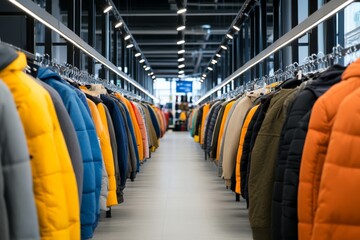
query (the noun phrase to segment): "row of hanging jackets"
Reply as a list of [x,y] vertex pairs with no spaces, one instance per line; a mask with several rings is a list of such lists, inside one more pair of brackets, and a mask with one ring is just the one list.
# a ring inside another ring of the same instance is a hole
[[346,67],[335,65],[320,73],[298,76],[282,83],[269,93],[261,89],[249,92],[236,99],[212,101],[196,108],[191,114],[188,126],[191,134],[201,145],[209,157],[217,163],[220,175],[225,179],[225,185],[246,199],[249,210],[249,219],[254,239],[299,239],[303,240],[336,239],[358,239],[360,235],[360,212],[358,205],[360,198],[358,183],[360,179],[360,162],[358,157],[360,153],[360,109],[357,104],[360,99],[360,59]]
[[0,193],[0,240],[13,239],[88,239],[92,237],[100,216],[100,209],[105,210],[124,201],[123,192],[128,178],[134,180],[142,162],[151,155],[159,145],[159,140],[166,131],[165,117],[157,107],[143,103],[130,101],[118,93],[109,94],[98,86],[91,86],[90,90],[83,86],[79,86],[70,80],[66,81],[50,69],[39,67],[36,79],[24,72],[27,63],[25,55],[0,44]]

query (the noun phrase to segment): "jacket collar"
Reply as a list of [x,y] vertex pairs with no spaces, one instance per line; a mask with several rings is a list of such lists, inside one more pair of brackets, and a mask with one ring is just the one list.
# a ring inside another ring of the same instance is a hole
[[38,71],[38,75],[37,77],[44,81],[44,80],[53,79],[58,80],[62,80],[62,78],[56,73],[50,69],[48,68],[40,67]]
[[345,71],[344,72],[342,76],[342,81],[345,81],[351,78],[356,77],[360,78],[360,70],[359,72],[360,66],[360,57],[358,60],[349,65]]
[[26,66],[26,55],[20,52],[18,53],[14,50],[6,46],[4,46],[0,44],[0,71],[8,71],[15,70],[22,71]]

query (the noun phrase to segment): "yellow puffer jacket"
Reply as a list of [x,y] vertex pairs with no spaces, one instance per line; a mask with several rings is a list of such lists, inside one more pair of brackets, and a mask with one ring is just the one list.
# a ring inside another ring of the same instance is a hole
[[114,95],[125,104],[130,114],[131,120],[134,128],[135,136],[137,144],[139,156],[140,161],[144,160],[144,154],[143,146],[142,137],[139,125],[138,124],[135,113],[134,112],[130,103],[125,97],[121,96],[121,94],[117,93]]
[[0,71],[0,77],[9,88],[13,95],[25,132],[30,155],[35,199],[39,221],[41,239],[46,240],[52,240],[80,239],[80,215],[77,186],[75,176],[69,155],[63,135],[61,131],[54,107],[49,94],[29,76],[22,71],[27,66],[25,54],[19,53],[18,57],[12,62]]
[[210,108],[210,104],[208,103],[204,106],[203,111],[203,112],[201,124],[201,128],[199,132],[200,134],[200,144],[202,145],[204,144],[205,134],[205,125],[206,119],[208,115]]
[[107,122],[105,110],[101,103],[97,105],[93,102],[91,100],[87,99],[89,107],[91,112],[92,118],[95,124],[96,131],[100,141],[101,150],[106,170],[108,177],[108,184],[109,182],[107,200],[106,204],[108,207],[113,206],[118,204],[116,192],[116,186],[115,171],[113,157],[113,153],[111,147],[110,137],[109,135]]

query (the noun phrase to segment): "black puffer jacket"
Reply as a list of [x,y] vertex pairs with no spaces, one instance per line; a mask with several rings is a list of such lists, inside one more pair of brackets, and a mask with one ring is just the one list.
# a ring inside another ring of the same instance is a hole
[[198,112],[197,119],[196,118],[195,128],[194,135],[197,136],[195,135],[199,136],[199,132],[200,128],[199,130],[202,120],[203,110],[204,106],[201,106]]
[[[217,111],[214,111],[218,108],[217,107],[221,105],[222,101],[216,101],[211,107],[209,111],[208,117],[205,128],[203,149],[204,149],[207,154],[208,150],[206,149],[210,149],[212,135],[210,135],[210,133],[212,134],[216,120],[217,115]],[[215,115],[215,120],[213,120],[213,118]]]
[[229,102],[230,101],[225,101],[227,102],[222,103],[216,120],[212,137],[211,147],[210,152],[210,157],[211,159],[215,159],[216,157],[217,148],[219,132],[220,130],[221,124],[226,106]]
[[209,123],[208,130],[205,137],[206,137],[206,149],[205,149],[207,154],[210,154],[212,142],[213,135],[214,133],[216,122],[217,119],[220,111],[222,107],[222,102],[218,102],[220,103],[215,106],[214,105],[214,110],[212,115],[210,119],[209,118]]
[[[306,86],[306,87],[298,96],[291,107],[285,127],[284,131],[293,136],[288,145],[288,151],[285,168],[286,169],[277,171],[278,174],[277,181],[274,186],[272,217],[273,217],[272,222],[278,221],[281,222],[281,226],[272,229],[273,235],[273,239],[292,239],[298,239],[298,234],[297,227],[298,223],[297,206],[297,198],[300,166],[303,148],[310,118],[311,110],[316,100],[328,90],[332,86],[341,80],[341,76],[345,68],[336,64],[321,74],[318,79],[314,80]],[[279,168],[283,167],[283,161],[281,166],[279,161]],[[280,202],[282,208],[278,208]],[[281,152],[283,150],[281,145],[280,150]],[[283,178],[283,184],[280,182]]]

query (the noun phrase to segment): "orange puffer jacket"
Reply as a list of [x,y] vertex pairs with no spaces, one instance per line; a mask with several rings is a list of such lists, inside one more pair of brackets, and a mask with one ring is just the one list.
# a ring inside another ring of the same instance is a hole
[[312,240],[351,239],[359,239],[360,235],[360,208],[358,207],[360,200],[359,184],[360,180],[360,163],[359,159],[360,153],[360,104],[360,86],[356,91],[343,100],[336,115],[328,149],[323,169],[319,192],[318,207],[316,212]]
[[327,153],[330,137],[334,122],[334,119],[341,103],[346,97],[360,86],[360,59],[348,67],[343,74],[341,82],[335,85],[319,98],[313,107],[309,124],[309,129],[306,138],[301,163],[299,184],[298,197],[299,231],[299,239],[304,240],[311,239],[313,232],[313,227],[315,215],[317,208],[317,204],[320,182],[322,174],[324,161]]

